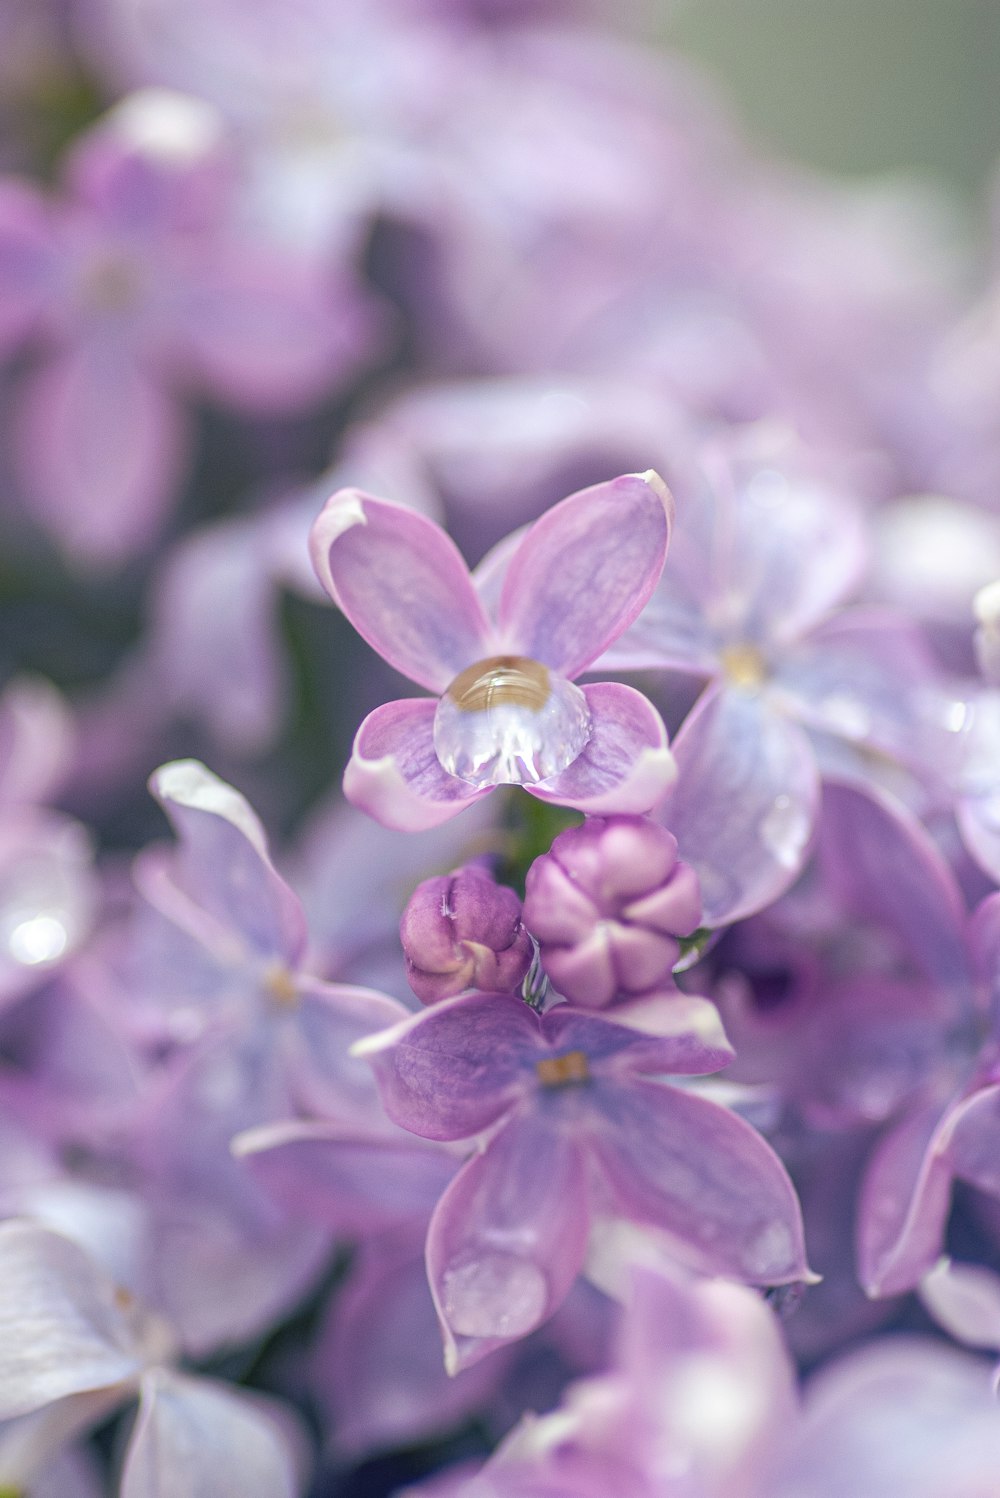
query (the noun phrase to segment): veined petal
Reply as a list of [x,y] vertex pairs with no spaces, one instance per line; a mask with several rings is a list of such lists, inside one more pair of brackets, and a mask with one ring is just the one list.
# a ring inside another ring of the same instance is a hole
[[138,1420],[129,1440],[121,1483],[121,1498],[159,1498],[166,1494],[188,1495],[192,1498],[295,1498],[299,1490],[296,1458],[285,1430],[263,1398],[234,1390],[218,1382],[157,1369],[144,1376]]
[[[595,1073],[711,1074],[730,1063],[734,1053],[725,1035],[717,1009],[708,1000],[680,994],[651,996],[597,1013],[565,1005],[558,1005],[542,1018],[541,1029],[550,1046],[563,1050],[584,1051]],[[648,1006],[648,1027],[642,1028],[641,1004]],[[636,1021],[627,1023],[618,1017],[623,1014]]]
[[177,760],[159,767],[150,778],[149,787],[171,821],[182,843],[174,855],[176,882],[181,892],[218,922],[221,929],[238,934],[253,955],[296,964],[306,943],[305,919],[299,900],[272,865],[262,823],[242,794],[195,760]]
[[677,838],[681,858],[695,868],[700,882],[705,924],[715,926],[745,918],[779,898],[803,867],[818,806],[819,780],[814,754],[802,730],[770,706],[763,696],[736,688],[709,688],[699,699],[676,736],[673,748],[678,769],[677,784],[656,816]]
[[142,1365],[140,1350],[111,1281],[74,1242],[32,1223],[13,1219],[0,1226],[0,1420],[14,1418],[71,1395],[123,1385],[123,1398],[130,1382],[138,1376]]
[[531,528],[507,566],[499,606],[500,629],[511,650],[541,662],[568,679],[578,675],[627,629],[647,602],[663,570],[673,513],[673,500],[659,476],[652,472],[632,474],[577,492],[552,508]]
[[533,1083],[532,1062],[545,1052],[536,1016],[523,1001],[509,994],[471,994],[440,1002],[396,1026],[355,1043],[352,1054],[366,1057],[373,1067],[387,1114],[399,1125],[429,1139],[462,1139],[474,1136],[499,1119]]
[[428,1275],[445,1338],[445,1361],[449,1372],[457,1372],[504,1343],[522,1337],[546,1320],[565,1298],[582,1264],[589,1228],[586,1175],[578,1145],[562,1130],[542,1128],[536,1115],[530,1114],[509,1121],[483,1153],[469,1161],[444,1193],[431,1221],[427,1244]]
[[676,764],[668,746],[667,731],[657,711],[642,693],[620,683],[600,683],[583,686],[592,722],[591,738],[582,752],[561,774],[523,788],[539,799],[573,807],[590,815],[617,813],[643,814],[656,805],[676,777]]
[[489,624],[459,551],[441,528],[411,509],[371,497],[359,489],[343,489],[331,496],[312,528],[310,547],[314,565],[323,586],[364,639],[399,672],[439,695],[464,668],[498,653]]
[[858,1277],[869,1296],[880,1297],[901,1293],[913,1288],[940,1256],[950,1204],[953,1172],[951,1163],[941,1152],[943,1121],[940,1102],[931,1102],[911,1112],[882,1139],[869,1163],[859,1198],[857,1235]]
[[492,786],[477,788],[443,770],[434,746],[433,731],[436,703],[427,699],[401,699],[378,707],[360,724],[350,760],[344,774],[344,793],[349,801],[387,827],[400,831],[419,832],[441,824],[490,792]]
[[784,1166],[766,1141],[743,1119],[718,1104],[679,1088],[631,1077],[626,1084],[606,1085],[594,1092],[599,1107],[587,1138],[618,1212],[626,1218],[664,1230],[676,1244],[679,1256],[704,1273],[724,1275],[752,1283],[776,1284],[809,1279],[799,1201]]

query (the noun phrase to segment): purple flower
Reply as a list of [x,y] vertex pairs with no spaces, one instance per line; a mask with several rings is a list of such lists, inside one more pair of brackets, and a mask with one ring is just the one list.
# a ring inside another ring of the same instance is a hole
[[686,503],[672,548],[672,567],[632,629],[610,650],[602,665],[622,669],[657,667],[707,677],[709,685],[685,721],[673,746],[679,770],[676,787],[660,812],[701,879],[706,925],[738,919],[768,904],[786,889],[804,865],[818,805],[819,775],[826,770],[876,784],[885,764],[901,763],[928,777],[942,744],[933,719],[938,706],[936,673],[910,621],[883,609],[836,611],[857,583],[865,564],[865,537],[860,513],[829,481],[815,476],[805,455],[774,441],[775,434],[753,429],[725,446],[707,449],[684,485]]
[[[661,718],[641,694],[623,685],[603,683],[580,688],[573,681],[630,625],[655,587],[666,554],[673,503],[656,474],[626,476],[573,494],[543,516],[502,560],[506,561],[495,621],[451,540],[423,516],[348,488],[331,497],[312,530],[312,555],[323,585],[363,636],[391,665],[439,696],[436,701],[406,699],[378,707],[360,726],[343,782],[348,798],[388,826],[416,831],[446,820],[499,784],[518,784],[539,798],[593,812],[649,810],[673,778],[673,764]],[[478,579],[496,581],[497,564]]]
[[521,921],[521,904],[513,890],[497,885],[487,870],[471,864],[451,874],[423,881],[413,893],[403,914],[400,931],[410,986],[423,1003],[432,1003],[470,989],[513,992],[519,987],[534,957],[534,946]]
[[14,415],[16,452],[25,489],[38,517],[75,557],[106,562],[120,560],[147,544],[187,466],[192,436],[176,391],[194,385],[241,409],[289,411],[315,401],[355,366],[371,337],[371,316],[360,293],[333,291],[312,262],[241,238],[233,221],[234,163],[223,147],[221,124],[210,106],[160,89],[130,96],[75,144],[66,167],[66,197],[50,199],[17,180],[0,183],[0,349],[40,342],[45,356],[21,384]]
[[526,879],[525,924],[539,942],[543,967],[557,990],[573,1003],[600,1009],[616,999],[673,985],[672,974],[681,952],[677,937],[689,935],[700,925],[701,905],[697,875],[678,859],[676,839],[656,823],[637,817],[590,818],[580,827],[566,830],[555,839],[549,853],[535,859]]
[[[210,1491],[221,1498],[260,1493],[268,1498],[292,1498],[300,1490],[297,1470],[300,1438],[290,1413],[271,1401],[221,1383],[175,1371],[176,1348],[169,1327],[140,1306],[97,1267],[75,1243],[31,1222],[15,1220],[0,1225],[0,1422],[22,1422],[21,1479],[29,1479],[68,1436],[102,1422],[121,1405],[138,1396],[139,1413],[124,1455],[121,1498],[150,1498],[162,1492]],[[16,1426],[5,1425],[7,1438]]]
[[681,1257],[704,1270],[767,1284],[808,1278],[798,1202],[779,1158],[752,1128],[726,1109],[662,1078],[666,1072],[687,1075],[716,1071],[731,1054],[711,1005],[684,1014],[673,1033],[643,1035],[598,1016],[560,1006],[542,1018],[513,996],[475,994],[448,1000],[354,1047],[372,1061],[386,1111],[398,1123],[423,1137],[456,1141],[488,1133],[488,1142],[464,1166],[441,1199],[429,1226],[427,1267],[444,1333],[448,1367],[459,1368],[541,1324],[563,1300],[583,1263],[592,1220],[608,1214],[660,1229]]

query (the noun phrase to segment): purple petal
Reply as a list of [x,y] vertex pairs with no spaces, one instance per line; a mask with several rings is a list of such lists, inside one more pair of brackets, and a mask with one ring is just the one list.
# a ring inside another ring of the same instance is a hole
[[324,982],[301,975],[297,978],[293,1022],[286,1031],[285,1067],[290,1090],[298,1107],[305,1113],[351,1125],[358,1131],[386,1132],[384,1114],[379,1105],[368,1066],[351,1054],[351,1047],[361,1039],[407,1020],[411,1012],[396,1000],[373,990]]
[[571,680],[593,662],[635,619],[651,595],[664,567],[674,502],[659,477],[652,472],[632,474],[575,493],[547,512],[529,531],[507,567],[499,607],[500,627],[511,651],[541,662]]
[[160,1498],[163,1494],[209,1495],[213,1498],[295,1498],[299,1490],[296,1457],[285,1432],[264,1398],[233,1390],[216,1381],[155,1369],[143,1377],[139,1415],[128,1444],[120,1488],[121,1498]]
[[499,653],[464,561],[451,539],[435,523],[405,507],[376,499],[357,489],[342,489],[329,499],[313,527],[310,540],[311,555],[321,583],[365,640],[401,673],[433,692],[442,693],[462,669]]
[[742,919],[773,902],[791,885],[803,866],[818,806],[819,781],[814,754],[802,730],[771,707],[764,697],[733,688],[711,688],[702,695],[678,732],[673,748],[678,770],[676,786],[656,816],[676,835],[682,859],[693,866],[700,880],[704,923],[713,926]]
[[641,1001],[596,1013],[561,1004],[542,1017],[541,1031],[550,1047],[559,1050],[582,1050],[594,1074],[712,1074],[728,1064],[733,1055],[715,1006],[707,1000],[679,994],[647,997],[648,1028],[618,1020],[621,1012],[639,1019]]
[[531,1112],[507,1123],[482,1155],[469,1161],[444,1193],[431,1221],[427,1244],[427,1270],[445,1338],[445,1362],[450,1373],[469,1365],[504,1343],[523,1336],[545,1321],[565,1298],[582,1264],[589,1228],[586,1175],[579,1147],[560,1130],[544,1128]]
[[444,1001],[384,1032],[356,1043],[352,1052],[371,1061],[387,1114],[405,1129],[429,1139],[465,1139],[478,1134],[509,1110],[533,1083],[532,1064],[544,1051],[537,1018],[523,1001],[508,994],[471,994]]
[[621,813],[643,814],[656,805],[676,777],[676,766],[668,745],[666,729],[657,711],[642,693],[620,683],[599,683],[582,687],[592,717],[592,737],[580,755],[560,774],[524,789],[539,799],[573,807],[590,815]]
[[10,681],[0,697],[0,803],[9,808],[12,803],[36,803],[46,800],[59,786],[71,765],[75,726],[68,705],[54,685],[41,676],[23,674]]
[[17,461],[34,514],[69,554],[85,563],[117,563],[146,547],[160,526],[164,511],[184,472],[188,445],[187,422],[180,409],[133,362],[130,354],[116,344],[94,343],[58,356],[27,380],[21,391],[17,413]]
[[232,1149],[237,1158],[244,1160],[267,1191],[296,1215],[328,1227],[340,1237],[363,1236],[381,1228],[409,1221],[424,1222],[457,1167],[454,1156],[400,1131],[395,1138],[352,1137],[342,1126],[319,1121],[297,1119],[245,1131],[234,1138]]
[[297,897],[275,870],[269,856],[266,837],[260,821],[244,797],[196,760],[179,760],[160,767],[150,778],[149,788],[164,809],[182,842],[174,856],[174,878],[179,894],[247,946],[248,955],[296,965],[306,944],[305,919]]
[[882,1138],[869,1164],[862,1187],[858,1210],[857,1245],[859,1278],[869,1296],[888,1296],[912,1289],[940,1256],[951,1197],[952,1165],[938,1150],[943,1123],[940,1103],[927,1104],[911,1113]]
[[940,761],[945,731],[935,736],[927,701],[938,676],[927,649],[912,621],[885,610],[853,609],[823,624],[780,661],[775,672],[774,687],[796,718],[813,728],[857,743],[870,745],[920,769],[933,769],[935,760]]
[[950,1112],[942,1130],[942,1149],[956,1176],[989,1195],[1000,1199],[1000,1084],[982,1088],[960,1103]]
[[426,699],[403,699],[380,706],[363,721],[356,736],[351,758],[344,774],[344,793],[349,801],[390,829],[418,833],[439,825],[489,793],[492,787],[476,788],[444,770],[434,748],[433,731],[436,703]]
[[965,930],[966,918],[962,897],[953,873],[924,827],[907,808],[884,793],[862,792],[847,785],[829,784],[824,788],[819,853],[830,885],[854,916],[883,922],[898,939],[904,954],[915,961],[925,976],[953,992],[955,1008],[971,1005],[971,976]]
[[0,1225],[0,1420],[12,1419],[70,1395],[128,1384],[141,1370],[140,1348],[111,1281],[74,1242],[33,1223],[14,1220]]
[[55,254],[52,227],[48,219],[49,209],[42,195],[29,185],[13,179],[0,181],[0,351],[6,352],[32,331],[42,316],[51,297]]
[[808,1279],[801,1214],[794,1188],[779,1158],[759,1134],[736,1114],[691,1092],[641,1079],[629,1079],[627,1085],[602,1086],[596,1094],[599,1109],[588,1139],[619,1214],[668,1232],[680,1258],[703,1272],[725,1275],[752,1283],[776,1284]]
[[919,1296],[925,1308],[938,1324],[952,1337],[970,1347],[995,1350],[1000,1348],[1000,1278],[995,1271],[978,1264],[956,1263],[944,1257],[922,1279],[919,1286]]

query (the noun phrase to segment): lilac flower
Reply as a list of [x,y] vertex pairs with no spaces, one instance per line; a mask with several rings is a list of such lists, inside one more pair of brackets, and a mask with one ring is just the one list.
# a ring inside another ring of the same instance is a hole
[[25,1220],[0,1224],[0,1421],[22,1423],[21,1478],[29,1478],[69,1436],[103,1421],[121,1405],[138,1396],[139,1413],[124,1455],[120,1498],[151,1498],[162,1492],[210,1491],[222,1498],[292,1498],[299,1491],[297,1433],[289,1414],[267,1399],[174,1370],[176,1351],[169,1327],[144,1310],[67,1239]]
[[130,97],[75,144],[66,167],[66,197],[52,200],[17,180],[0,183],[0,349],[31,341],[42,346],[44,358],[22,383],[15,412],[15,438],[23,482],[38,516],[73,557],[116,562],[148,544],[185,469],[191,445],[188,420],[174,392],[194,385],[229,403],[248,410],[292,410],[314,401],[353,368],[371,338],[371,318],[362,299],[345,288],[334,297],[313,263],[241,240],[233,220],[233,163],[223,145],[221,123],[207,104],[155,89]]
[[877,783],[879,766],[888,758],[930,777],[932,752],[942,746],[934,717],[939,705],[936,673],[910,621],[884,610],[836,611],[859,579],[866,555],[861,516],[845,496],[812,475],[801,454],[788,453],[765,432],[754,431],[702,455],[673,550],[673,565],[637,623],[608,653],[602,664],[622,669],[658,667],[706,677],[710,683],[677,735],[677,788],[660,813],[701,878],[706,925],[740,918],[774,900],[801,871],[812,833],[821,770]]
[[10,683],[0,700],[0,1003],[9,1002],[30,989],[81,945],[94,919],[97,893],[91,839],[82,824],[46,805],[68,774],[73,753],[73,725],[68,709],[54,687],[41,678],[21,677]]
[[447,1000],[354,1048],[372,1060],[386,1112],[400,1125],[427,1138],[458,1140],[490,1132],[488,1142],[461,1170],[433,1213],[428,1236],[428,1270],[445,1337],[447,1366],[458,1369],[542,1323],[560,1304],[582,1265],[593,1217],[611,1213],[664,1231],[679,1256],[701,1268],[768,1284],[808,1278],[797,1200],[780,1161],[754,1130],[725,1108],[654,1077],[715,1071],[731,1056],[711,1005],[678,1013],[674,1033],[643,1035],[598,1016],[560,1006],[542,1018],[513,996],[475,994]]
[[469,865],[450,874],[426,880],[418,886],[404,910],[400,931],[410,986],[423,1003],[432,1003],[470,989],[513,992],[520,987],[534,956],[534,946],[521,921],[521,904],[513,890],[497,885],[487,870],[477,865]]
[[348,798],[390,827],[415,831],[444,821],[500,784],[519,784],[536,797],[592,812],[649,810],[674,775],[662,721],[641,693],[619,684],[600,684],[579,688],[572,682],[635,618],[657,582],[667,549],[672,502],[656,474],[631,475],[576,493],[547,513],[521,540],[506,564],[495,623],[489,616],[459,554],[446,535],[420,515],[349,489],[330,498],[311,534],[314,564],[324,586],[366,640],[399,670],[438,695],[437,702],[408,699],[380,706],[361,724],[343,782]]
[[526,877],[525,924],[539,942],[542,965],[557,990],[572,1002],[597,1009],[610,1005],[615,999],[673,986],[672,974],[681,952],[679,937],[692,934],[700,923],[701,905],[696,874],[677,858],[677,842],[665,829],[645,818],[589,818],[581,827],[566,830],[555,839],[549,852],[534,861]]

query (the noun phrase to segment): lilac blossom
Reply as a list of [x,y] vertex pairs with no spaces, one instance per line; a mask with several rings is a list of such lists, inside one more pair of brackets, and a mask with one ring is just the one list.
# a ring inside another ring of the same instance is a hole
[[124,1403],[139,1398],[139,1415],[124,1452],[120,1498],[148,1498],[165,1491],[193,1491],[198,1487],[220,1494],[291,1498],[299,1491],[299,1436],[289,1413],[262,1397],[175,1370],[176,1350],[169,1327],[140,1306],[69,1240],[25,1220],[0,1224],[2,1351],[0,1355],[0,1421],[17,1422],[22,1433],[19,1480],[27,1479],[72,1435],[102,1421]]
[[701,878],[706,924],[736,919],[773,901],[802,870],[818,807],[819,776],[827,768],[876,784],[882,761],[899,761],[930,777],[933,752],[947,736],[934,717],[940,706],[937,672],[909,620],[882,610],[839,608],[859,581],[866,558],[862,516],[844,495],[811,473],[804,456],[759,430],[705,452],[687,490],[671,565],[644,613],[601,663],[621,669],[656,668],[693,674],[709,682],[676,738],[677,785],[661,814]]
[[560,1006],[542,1018],[511,995],[473,994],[448,1000],[354,1048],[372,1061],[386,1111],[398,1124],[429,1139],[460,1140],[488,1134],[488,1142],[462,1169],[436,1208],[428,1233],[428,1272],[442,1325],[449,1368],[460,1368],[539,1325],[558,1307],[583,1264],[591,1221],[608,1213],[646,1224],[666,1234],[680,1256],[709,1272],[727,1272],[760,1283],[781,1283],[808,1278],[797,1201],[782,1165],[756,1132],[735,1115],[686,1088],[656,1080],[666,1073],[689,1075],[718,1070],[731,1055],[710,1005],[677,1013],[673,1033],[643,1035],[596,1015]]
[[524,923],[540,944],[541,962],[554,987],[571,1002],[590,1008],[604,1008],[614,1001],[673,985],[673,971],[681,956],[680,937],[690,936],[700,924],[701,906],[697,875],[677,857],[677,841],[660,825],[638,817],[589,818],[581,827],[563,831],[527,873]]
[[236,181],[221,122],[206,103],[155,89],[129,97],[75,144],[65,166],[65,196],[51,198],[17,179],[0,183],[0,346],[7,351],[27,342],[41,349],[39,365],[20,382],[14,432],[22,479],[33,510],[71,555],[83,561],[117,562],[149,544],[188,465],[192,443],[188,417],[177,393],[200,388],[241,409],[289,411],[314,402],[355,367],[371,340],[372,316],[360,293],[345,285],[337,290],[310,260],[245,240],[233,219]]
[[438,695],[437,701],[407,699],[381,706],[362,723],[344,779],[346,796],[388,826],[415,831],[448,819],[501,783],[518,784],[539,798],[589,811],[646,811],[659,799],[674,773],[664,728],[652,705],[632,688],[606,682],[578,689],[573,680],[633,621],[657,582],[666,552],[673,503],[657,475],[651,474],[626,476],[576,493],[547,513],[521,540],[507,563],[494,624],[459,554],[446,535],[421,516],[351,489],[330,498],[312,532],[312,555],[323,585],[368,642],[399,670]]

